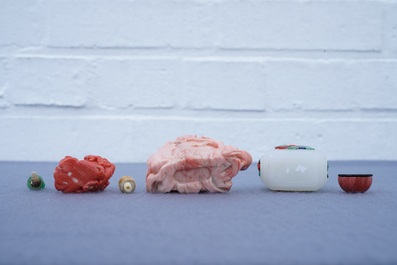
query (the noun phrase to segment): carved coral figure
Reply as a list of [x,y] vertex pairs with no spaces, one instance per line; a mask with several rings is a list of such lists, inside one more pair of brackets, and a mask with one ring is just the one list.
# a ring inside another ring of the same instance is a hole
[[197,193],[201,191],[222,192],[228,192],[232,186],[231,179],[237,174],[239,170],[244,170],[248,168],[252,162],[252,157],[248,152],[240,150],[231,146],[225,146],[223,142],[214,140],[210,138],[187,135],[179,137],[173,142],[168,142],[155,153],[150,156],[147,161],[148,169],[146,177],[146,190],[149,192],[164,192],[177,191],[181,193]]
[[115,171],[115,165],[111,163],[106,159],[99,156],[89,155],[82,160],[79,160],[70,156],[67,156],[59,162],[59,166],[56,167],[54,172],[55,184],[56,189],[65,193],[76,193],[89,192],[102,191],[109,185],[109,181],[108,181]]

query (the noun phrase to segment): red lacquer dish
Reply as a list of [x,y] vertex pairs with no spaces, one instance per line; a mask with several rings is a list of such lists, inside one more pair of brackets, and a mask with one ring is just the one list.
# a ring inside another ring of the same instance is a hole
[[338,181],[340,186],[345,192],[350,193],[363,193],[365,192],[371,187],[372,183],[372,174],[339,174],[338,177]]
[[79,160],[70,156],[67,156],[59,162],[59,166],[55,168],[54,176],[56,189],[65,193],[74,193],[91,192],[102,191],[109,185],[109,181],[108,181],[115,171],[115,165],[111,163],[106,159],[99,156],[89,155],[82,160]]

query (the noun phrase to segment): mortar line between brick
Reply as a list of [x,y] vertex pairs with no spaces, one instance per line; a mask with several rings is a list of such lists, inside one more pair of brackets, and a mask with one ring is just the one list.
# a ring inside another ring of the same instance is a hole
[[255,57],[251,56],[241,57],[208,56],[185,56],[181,57],[177,56],[162,56],[158,57],[150,56],[108,56],[102,57],[98,56],[78,55],[52,55],[30,54],[19,54],[14,56],[15,58],[20,59],[34,58],[39,59],[52,59],[75,60],[94,60],[98,59],[105,60],[152,60],[165,61],[170,60],[174,61],[197,62],[255,62],[259,63],[270,62],[315,62],[330,63],[343,62],[347,63],[362,62],[384,62],[393,63],[397,62],[397,58],[311,58],[307,57],[303,58],[289,57],[278,58],[270,57]]
[[147,116],[80,116],[76,117],[70,116],[48,116],[44,117],[40,116],[24,116],[22,115],[18,116],[0,116],[0,119],[25,119],[48,120],[116,120],[145,121],[182,121],[193,122],[200,121],[215,122],[222,121],[249,122],[291,122],[289,121],[300,122],[320,123],[329,122],[357,122],[361,123],[372,122],[397,122],[397,118],[339,118],[318,119],[312,118],[209,118],[187,117],[169,117]]
[[[205,58],[209,59],[214,58],[224,60],[259,60],[266,58],[277,60],[284,59],[288,60],[290,59],[329,60],[367,60],[390,59],[390,57],[382,57],[382,52],[377,50],[360,51],[352,50],[341,51],[335,50],[311,50],[256,50],[240,50],[234,52],[233,50],[210,50],[183,49],[179,50],[157,49],[154,50],[136,49],[121,50],[117,49],[22,49],[7,53],[15,57],[58,58],[84,59],[97,58],[101,58],[105,59],[110,58],[126,58],[181,59],[195,59],[199,60]],[[279,58],[281,54],[284,58]],[[362,55],[367,54],[366,57]]]

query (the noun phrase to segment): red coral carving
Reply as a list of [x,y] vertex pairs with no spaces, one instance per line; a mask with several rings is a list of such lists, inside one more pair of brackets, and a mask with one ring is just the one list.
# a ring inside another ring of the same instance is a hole
[[65,193],[73,193],[91,192],[102,191],[109,185],[109,181],[108,181],[115,171],[115,165],[111,163],[106,159],[99,156],[89,155],[82,160],[79,160],[70,156],[67,156],[59,162],[59,166],[56,167],[54,172],[55,186],[56,189]]

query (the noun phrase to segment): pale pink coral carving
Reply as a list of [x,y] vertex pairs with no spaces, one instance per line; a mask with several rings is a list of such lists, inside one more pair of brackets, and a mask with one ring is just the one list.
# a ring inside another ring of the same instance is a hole
[[186,135],[179,137],[173,142],[168,142],[155,153],[150,156],[147,161],[148,169],[146,177],[146,190],[149,192],[164,192],[177,191],[181,193],[197,193],[201,191],[220,192],[228,192],[232,186],[231,180],[240,170],[244,170],[248,168],[252,162],[252,157],[248,152],[240,150],[231,146],[225,146],[223,142],[204,137],[197,138],[197,136]]
[[99,156],[89,155],[82,160],[79,160],[70,156],[67,156],[59,162],[59,166],[55,168],[54,176],[56,189],[65,193],[77,193],[88,192],[103,191],[109,184],[109,179],[113,174],[115,170],[115,165],[111,163],[106,159]]

